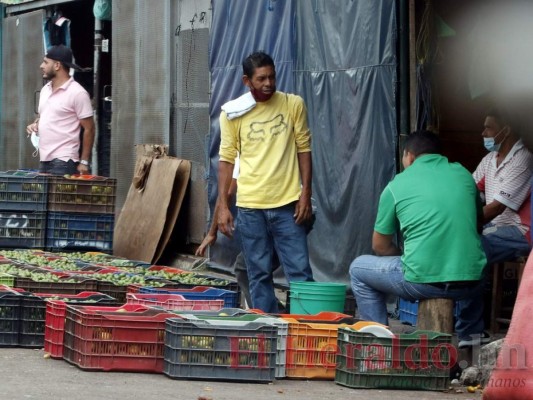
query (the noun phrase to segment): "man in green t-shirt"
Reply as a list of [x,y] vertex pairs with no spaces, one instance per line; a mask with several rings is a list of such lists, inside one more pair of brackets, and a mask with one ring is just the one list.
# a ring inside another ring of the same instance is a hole
[[[361,319],[387,324],[386,298],[389,293],[411,301],[430,298],[441,298],[464,299],[482,291],[481,276],[486,260],[480,241],[478,219],[481,208],[478,192],[471,174],[459,164],[449,162],[447,158],[441,155],[441,145],[438,136],[428,131],[411,133],[405,143],[402,161],[405,170],[394,178],[384,189],[380,198],[372,241],[372,247],[376,255],[364,255],[355,259],[350,266],[351,284]],[[458,315],[456,330],[460,341],[483,333],[482,310],[470,315]],[[395,243],[395,237],[400,232],[403,238],[403,248]]]

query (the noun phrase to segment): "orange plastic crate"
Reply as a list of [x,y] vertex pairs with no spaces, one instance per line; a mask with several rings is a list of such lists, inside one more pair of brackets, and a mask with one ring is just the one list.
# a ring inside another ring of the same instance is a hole
[[137,304],[149,306],[157,306],[168,310],[187,311],[199,311],[203,310],[208,311],[217,311],[224,307],[224,300],[189,300],[180,295],[174,294],[162,294],[152,293],[148,294],[134,293],[126,293],[126,304]]
[[346,324],[320,323],[304,323],[291,318],[284,318],[289,324],[287,343],[287,353],[286,376],[290,378],[323,379],[328,379],[332,380],[335,378],[338,328],[350,326]]
[[164,364],[163,358],[165,334],[165,322],[167,318],[176,318],[176,314],[168,313],[158,309],[137,305],[128,304],[121,307],[112,307],[68,306],[66,312],[63,359],[83,369],[90,370],[118,371],[153,372],[162,373]]

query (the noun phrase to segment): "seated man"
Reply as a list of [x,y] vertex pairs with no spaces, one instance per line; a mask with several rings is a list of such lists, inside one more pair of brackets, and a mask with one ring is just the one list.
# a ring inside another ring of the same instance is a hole
[[496,109],[489,111],[486,117],[482,134],[486,147],[489,152],[482,160],[476,169],[473,175],[477,185],[484,198],[485,204],[483,208],[484,220],[484,227],[482,241],[489,265],[497,262],[513,260],[520,256],[528,256],[530,249],[530,203],[531,179],[533,171],[533,154],[526,148],[506,115]]
[[[481,213],[478,191],[470,173],[459,164],[449,162],[441,153],[440,139],[430,131],[411,133],[405,143],[402,161],[405,171],[397,175],[384,189],[380,198],[372,241],[373,250],[377,255],[364,255],[355,259],[350,266],[351,284],[361,319],[388,324],[386,299],[389,293],[411,301],[432,298],[463,299],[482,291],[481,275],[486,261],[480,242],[477,220]],[[468,339],[473,335],[479,335],[483,330],[482,310],[475,311],[470,314],[459,314],[456,328],[459,339]],[[396,233],[401,233],[404,240],[403,250],[394,243]]]
[[[514,260],[520,256],[526,256],[530,249],[530,216],[531,183],[533,164],[533,154],[526,149],[511,124],[508,117],[497,109],[492,109],[487,113],[482,134],[486,149],[490,151],[482,160],[474,172],[473,176],[484,201],[483,212],[483,220],[484,226],[481,238],[483,248],[487,258],[487,267],[495,263]],[[484,299],[482,291],[478,296],[462,300],[457,303],[457,307],[460,313],[468,314],[484,309]],[[477,343],[477,341],[464,340],[459,342],[459,348],[467,347]],[[485,281],[490,269],[486,268],[484,272]]]

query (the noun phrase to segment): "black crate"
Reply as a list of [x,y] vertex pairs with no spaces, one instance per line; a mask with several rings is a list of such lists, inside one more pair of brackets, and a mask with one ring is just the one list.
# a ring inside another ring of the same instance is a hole
[[9,248],[44,248],[46,237],[46,225],[47,223],[46,212],[5,211],[3,209],[0,213],[0,247]]
[[23,296],[21,304],[20,326],[19,337],[19,346],[31,348],[42,348],[44,344],[46,306],[46,302],[39,297],[33,296]]
[[97,292],[97,281],[93,279],[88,279],[71,282],[72,278],[63,278],[56,282],[49,282],[35,281],[29,278],[15,277],[15,287],[34,293],[45,293],[68,294],[78,294],[85,291]]
[[269,382],[273,381],[275,376],[278,327],[256,322],[250,322],[233,326],[212,324],[201,320],[188,321],[181,319],[170,318],[166,320],[165,333],[164,374],[175,379],[206,379],[219,380]]
[[18,346],[18,340],[20,323],[21,303],[21,299],[23,296],[14,294],[7,292],[0,292],[0,347],[5,347]]
[[34,173],[23,171],[11,171],[9,172],[0,172],[0,210],[29,211],[47,211],[48,187],[48,181],[47,177]]
[[115,211],[116,187],[117,182],[115,178],[95,177],[91,177],[87,179],[77,178],[53,177],[49,178],[48,211],[61,212],[93,213],[98,214],[113,214]]
[[114,224],[114,214],[105,215],[74,213],[48,212],[47,225],[46,248],[52,251],[60,251],[68,249],[73,250],[85,250],[112,251]]

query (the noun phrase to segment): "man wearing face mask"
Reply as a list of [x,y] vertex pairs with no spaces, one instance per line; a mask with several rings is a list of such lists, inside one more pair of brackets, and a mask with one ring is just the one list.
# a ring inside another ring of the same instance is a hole
[[[531,247],[530,234],[531,212],[530,204],[531,198],[531,181],[533,165],[533,155],[523,144],[508,116],[500,110],[494,108],[487,113],[482,134],[485,146],[489,153],[482,160],[473,174],[474,179],[484,201],[483,212],[483,232],[481,238],[482,245],[487,258],[487,266],[484,271],[484,279],[487,279],[488,267],[492,264],[504,261],[514,260],[518,257],[528,255]],[[483,294],[456,302],[459,313],[466,314],[483,310],[484,304]],[[459,341],[458,346],[462,348],[482,344],[487,342],[491,339],[486,332],[482,332],[479,337],[467,338]]]
[[308,257],[306,223],[312,217],[311,194],[311,178],[312,172],[310,140],[311,136],[307,124],[307,112],[303,99],[299,96],[276,91],[276,73],[273,59],[265,52],[257,52],[248,56],[243,62],[243,82],[249,92],[237,99],[223,105],[220,117],[221,139],[218,178],[218,230],[230,238],[235,228],[232,214],[229,209],[227,193],[231,183],[235,159],[238,152],[240,156],[240,170],[237,187],[238,226],[241,239],[241,246],[248,272],[252,306],[270,313],[278,313],[278,303],[274,293],[272,277],[272,259],[276,251],[288,281],[313,281],[313,276]]
[[501,110],[493,109],[487,113],[482,134],[485,146],[489,153],[482,160],[474,172],[473,176],[485,202],[483,210],[485,224],[482,239],[482,243],[487,256],[488,264],[514,259],[529,254],[530,246],[530,224],[531,220],[530,209],[531,178],[533,169],[533,154],[526,148],[508,117]]

